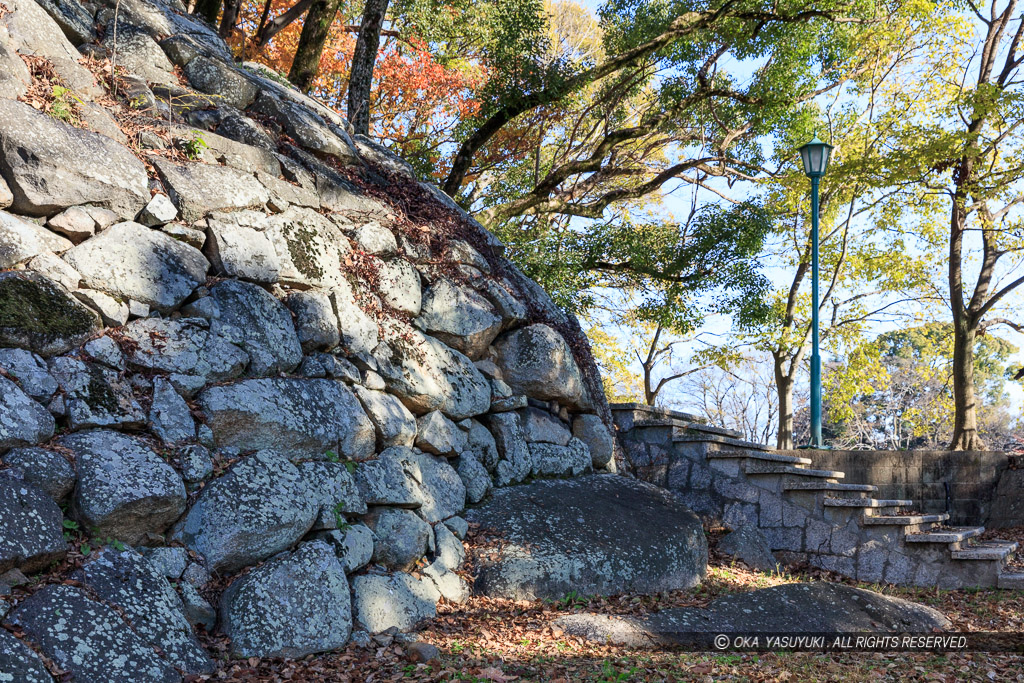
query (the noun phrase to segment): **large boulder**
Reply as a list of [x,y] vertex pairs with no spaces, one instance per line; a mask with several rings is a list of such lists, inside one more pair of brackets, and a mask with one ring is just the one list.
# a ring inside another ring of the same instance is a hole
[[539,323],[513,331],[499,338],[495,345],[498,353],[497,361],[502,372],[504,381],[517,392],[536,399],[557,401],[571,407],[585,408],[587,403],[584,381],[571,349],[563,337],[550,326]]
[[53,679],[46,667],[36,654],[28,647],[4,629],[0,629],[0,676],[5,677],[0,679],[16,683],[52,683]]
[[323,292],[311,291],[291,293],[286,300],[286,304],[295,317],[295,325],[299,341],[305,354],[321,350],[331,350],[339,344],[340,338],[338,328],[338,322],[330,297]]
[[100,327],[100,319],[96,314],[71,296],[60,286],[43,276],[26,272],[0,272],[0,345],[19,347],[33,351],[44,357],[64,353],[82,343]]
[[429,579],[418,579],[403,572],[397,572],[391,575],[370,574],[354,577],[352,582],[353,590],[353,609],[356,622],[372,634],[380,633],[394,628],[403,631],[410,630],[422,621],[436,616],[436,604],[440,597],[440,593]]
[[63,515],[56,503],[42,491],[29,483],[8,475],[0,477],[0,575],[13,567],[28,572],[43,569],[54,561],[62,558],[67,551],[63,536]]
[[326,542],[333,547],[346,572],[350,574],[366,566],[371,562],[374,549],[375,537],[372,531],[363,524],[353,524],[344,529],[326,531],[316,535],[317,538]]
[[298,469],[282,455],[271,451],[260,451],[239,461],[225,474],[205,486],[180,527],[180,538],[187,546],[203,555],[210,570],[231,572],[260,561],[292,546],[311,528],[319,513],[319,506],[310,494],[307,482]]
[[478,573],[474,589],[480,595],[513,599],[558,599],[573,591],[589,595],[609,595],[621,593],[652,593],[698,586],[707,569],[707,545],[700,520],[670,492],[648,484],[613,475],[596,475],[566,480],[551,480],[494,490],[489,501],[467,512],[466,519],[500,535],[504,543],[498,551],[481,552],[476,558]]
[[458,420],[487,412],[490,406],[491,390],[488,381],[465,355],[448,347],[439,341],[410,327],[392,323],[386,327],[388,345],[378,346],[375,353],[383,363],[383,371],[389,391],[397,395],[412,412],[418,414],[439,410],[449,417]]
[[391,260],[378,260],[374,262],[377,272],[376,290],[379,294],[384,304],[400,312],[415,316],[420,313],[422,302],[422,289],[420,276],[415,266],[403,259],[393,259]]
[[[25,94],[32,80],[32,77],[25,63],[17,53],[7,45],[0,43],[0,97],[7,99],[18,99]],[[0,185],[0,208],[7,208],[13,201],[13,195],[4,181]]]
[[167,312],[179,306],[205,279],[209,264],[200,251],[163,233],[132,222],[125,222],[113,226],[65,253],[64,259],[80,273],[87,287],[119,297],[144,303],[161,312]]
[[78,482],[73,499],[73,511],[86,529],[94,530],[97,536],[114,538],[129,543],[136,543],[150,533],[160,534],[185,511],[186,494],[183,482],[177,472],[150,448],[142,439],[107,430],[93,430],[60,437],[56,443],[74,454]]
[[[203,52],[230,61],[230,52],[223,40],[206,22],[184,13],[180,14],[176,11],[177,3],[160,0],[99,0],[96,4],[111,10],[120,9],[120,20],[127,24],[147,30],[153,37],[174,36],[186,37],[201,48]],[[104,13],[108,20],[108,31],[112,22],[113,12]]]
[[63,455],[49,449],[32,447],[11,449],[0,460],[12,469],[20,471],[24,480],[40,489],[58,503],[63,501],[73,490],[76,478],[73,467]]
[[294,552],[273,559],[233,582],[223,595],[221,603],[221,620],[224,633],[230,637],[233,655],[243,657],[282,657],[296,659],[310,654],[342,648],[348,640],[352,625],[349,585],[343,568],[333,550],[320,540],[301,544]]
[[170,372],[172,381],[178,376],[199,378],[200,383],[231,379],[241,375],[249,361],[248,354],[238,346],[219,335],[210,334],[206,320],[193,318],[170,319],[146,318],[133,321],[122,329],[123,338],[127,341],[128,363],[135,370]]
[[343,382],[337,380],[317,379],[268,378],[247,380],[227,385],[210,387],[199,395],[199,401],[218,446],[249,450],[276,449],[293,459],[324,459],[328,451],[355,459],[364,459],[372,455],[375,447],[375,429],[356,398]]
[[817,582],[788,584],[724,596],[713,601],[705,608],[670,608],[642,617],[624,617],[588,614],[576,614],[560,618],[555,622],[565,633],[606,644],[630,647],[713,646],[713,635],[724,633],[934,633],[948,629],[952,623],[937,610],[902,599],[840,584]]
[[154,378],[152,403],[149,413],[149,425],[154,434],[165,443],[170,444],[180,443],[194,440],[196,436],[196,428],[189,407],[183,398],[175,389],[169,380],[161,377]]
[[302,361],[302,350],[288,309],[272,295],[256,285],[233,280],[227,280],[214,285],[209,292],[216,307],[215,317],[211,320],[211,331],[245,349],[250,358],[249,373],[258,376],[276,374],[293,370]]
[[102,93],[90,71],[78,63],[81,56],[72,43],[62,33],[60,27],[35,0],[11,0],[5,3],[6,10],[3,19],[5,29],[5,40],[16,53],[46,58],[51,64],[54,71],[77,96],[86,101]]
[[340,344],[343,350],[352,355],[372,352],[378,343],[378,325],[356,302],[351,286],[345,280],[338,283],[331,292],[330,297],[338,323],[340,338]]
[[498,413],[487,416],[486,420],[500,458],[495,467],[495,483],[499,486],[503,486],[521,481],[529,475],[533,468],[532,456],[525,438],[519,415],[515,413]]
[[248,78],[222,60],[200,55],[188,62],[185,68],[185,74],[191,84],[199,91],[213,95],[225,104],[242,111],[254,101],[258,92],[257,86]]
[[306,461],[297,464],[301,474],[307,483],[309,493],[318,509],[318,519],[314,525],[314,529],[334,529],[345,524],[346,515],[361,515],[367,511],[367,506],[352,475],[344,463],[320,461]]
[[68,125],[15,100],[0,99],[0,119],[5,123],[0,129],[0,172],[15,198],[11,208],[17,213],[36,216],[49,215],[75,205],[90,204],[110,209],[126,220],[132,218],[149,202],[148,181],[145,166],[126,148],[107,137]]
[[251,208],[261,208],[269,199],[268,190],[250,174],[225,166],[196,163],[177,165],[155,155],[152,160],[162,179],[170,197],[183,219],[190,222],[201,219],[208,213],[219,210],[233,210]]
[[467,502],[474,504],[482,500],[491,489],[493,485],[492,479],[484,466],[479,461],[473,452],[467,451],[460,456],[457,463],[457,471],[465,486]]
[[105,548],[89,560],[72,576],[91,590],[96,597],[118,608],[122,616],[147,643],[160,649],[166,659],[179,670],[195,674],[212,672],[213,664],[199,643],[184,615],[184,607],[178,595],[164,576],[148,561],[133,549],[117,550],[113,548]]
[[37,355],[27,350],[18,348],[0,348],[0,368],[11,378],[16,380],[23,391],[35,400],[46,401],[58,390],[59,386],[54,377],[50,374],[44,361]]
[[277,282],[280,272],[280,265],[272,244],[265,234],[253,228],[228,222],[223,222],[210,218],[208,222],[207,239],[205,243],[204,250],[217,274],[267,284]]
[[417,420],[396,396],[380,391],[373,391],[356,384],[353,389],[376,428],[377,442],[378,448],[385,449],[391,446],[413,446],[417,431]]
[[426,553],[432,527],[411,510],[382,507],[373,509],[363,520],[375,535],[373,559],[375,563],[389,569],[402,570],[411,570]]
[[37,444],[46,441],[53,435],[55,426],[54,418],[46,409],[23,392],[15,383],[0,376],[0,449]]
[[473,420],[470,424],[467,433],[467,450],[472,453],[479,462],[489,471],[497,467],[500,457],[494,435],[480,422]]
[[0,211],[0,268],[9,268],[41,254],[52,252],[62,252],[74,246],[69,240],[33,222],[23,220],[4,211]]
[[573,439],[568,446],[561,446],[550,443],[530,443],[529,447],[532,463],[532,470],[534,474],[553,476],[573,475],[577,476],[591,469],[591,457],[585,446],[578,439]]
[[316,111],[300,102],[292,101],[288,98],[275,96],[269,90],[263,90],[252,107],[253,111],[276,119],[299,145],[321,155],[330,155],[349,162],[357,161],[357,157],[343,138],[334,132],[327,123]]
[[450,420],[439,411],[433,411],[417,419],[416,447],[428,453],[450,457],[456,456],[466,448],[466,438],[464,433]]
[[555,444],[559,446],[567,446],[572,435],[566,425],[560,420],[547,411],[531,407],[520,410],[520,416],[526,439],[529,443],[542,443]]
[[359,464],[355,472],[355,481],[367,505],[383,505],[407,508],[420,508],[420,497],[415,488],[415,482],[406,474],[401,455],[412,453],[408,449],[396,447],[387,449],[376,458]]
[[572,426],[572,435],[586,444],[591,454],[593,467],[598,468],[606,467],[611,461],[614,453],[614,439],[609,429],[597,415],[583,414],[575,417]]
[[280,265],[280,283],[302,288],[317,287],[327,290],[347,286],[342,269],[345,258],[352,248],[338,227],[318,212],[308,208],[290,207],[285,211],[272,217],[265,233],[274,246]]
[[88,362],[69,356],[61,356],[50,360],[50,369],[64,393],[65,407],[69,425],[73,431],[93,427],[135,428],[145,424],[145,413],[135,397],[131,385],[120,376],[118,372],[97,363]]
[[39,0],[38,3],[51,17],[61,29],[69,41],[75,46],[91,41],[95,36],[93,15],[81,5],[73,0]]
[[433,283],[424,296],[422,308],[418,320],[426,332],[474,360],[481,357],[501,330],[502,320],[488,300],[468,287],[458,285],[445,277]]
[[90,598],[82,588],[57,584],[43,587],[22,602],[11,614],[8,621],[24,630],[26,637],[76,681],[95,683],[114,681],[144,680],[148,683],[179,683],[181,676],[111,607]]
[[167,85],[179,85],[174,74],[174,66],[154,39],[141,27],[121,24],[116,32],[111,30],[104,38],[104,44],[113,54],[116,48],[116,61],[133,74],[153,83]]
[[431,523],[436,523],[460,513],[465,506],[466,489],[457,472],[449,463],[446,458],[423,453],[418,453],[406,448],[393,447],[380,456],[395,457],[401,464],[404,472],[413,484],[413,498],[419,505],[417,511],[422,518]]

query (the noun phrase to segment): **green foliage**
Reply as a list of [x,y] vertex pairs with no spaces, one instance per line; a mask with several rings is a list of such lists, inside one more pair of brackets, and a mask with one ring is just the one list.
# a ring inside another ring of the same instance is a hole
[[180,145],[185,156],[191,160],[196,160],[200,159],[204,150],[208,148],[208,145],[201,133],[195,133],[193,137],[180,141]]
[[757,257],[771,225],[764,210],[754,203],[745,203],[725,209],[716,205],[703,207],[689,223],[634,223],[626,219],[593,224],[588,230],[554,230],[537,235],[536,230],[502,230],[498,233],[524,271],[542,285],[562,308],[583,313],[594,304],[594,289],[602,286],[639,291],[643,297],[636,316],[644,322],[655,323],[683,334],[699,326],[706,314],[738,309],[747,320],[758,320],[768,313],[763,297],[769,283],[759,271]]
[[335,518],[336,528],[339,530],[345,530],[351,528],[351,525],[347,523],[344,513],[345,508],[344,501],[341,501],[336,504],[333,509],[333,513]]
[[[826,376],[827,416],[835,437],[842,445],[900,449],[944,446],[951,434],[954,403],[951,375],[953,348],[953,329],[949,323],[930,323],[916,327],[887,333],[852,350],[842,364]],[[1009,375],[1008,362],[1018,348],[993,334],[977,339],[974,351],[975,376],[980,398],[979,419],[982,430],[997,438],[1006,436],[1010,421],[1007,412],[1006,380]]]
[[325,454],[326,459],[330,462],[335,463],[341,462],[337,453],[331,450],[327,450]]
[[624,671],[618,671],[613,663],[608,660],[604,660],[602,664],[600,681],[607,683],[623,683],[632,679],[640,670],[636,667],[631,667]]
[[585,595],[579,594],[576,590],[572,590],[563,597],[554,603],[566,609],[585,606],[589,602],[589,598]]
[[53,98],[50,104],[49,113],[54,117],[66,123],[77,126],[81,123],[77,108],[77,105],[82,104],[82,100],[71,90],[63,86],[53,84],[51,93]]

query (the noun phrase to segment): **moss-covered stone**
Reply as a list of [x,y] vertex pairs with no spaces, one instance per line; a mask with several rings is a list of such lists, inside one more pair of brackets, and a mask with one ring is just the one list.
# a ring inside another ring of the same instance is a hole
[[71,297],[56,283],[35,273],[11,273],[0,273],[0,346],[11,346],[29,349],[45,356],[63,353],[83,342],[99,325],[98,317],[89,309]]
[[313,230],[302,226],[284,230],[290,255],[295,266],[303,275],[313,280],[318,280],[324,278],[324,271],[319,262],[319,258],[322,254],[316,239],[318,234]]

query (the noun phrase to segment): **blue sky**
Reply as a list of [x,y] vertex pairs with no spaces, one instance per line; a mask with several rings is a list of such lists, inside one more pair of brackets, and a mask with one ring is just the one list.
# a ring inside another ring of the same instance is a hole
[[[674,186],[666,186],[665,208],[675,216],[685,216],[689,210],[690,195],[689,186],[679,182]],[[789,269],[785,268],[779,263],[766,259],[763,264],[764,272],[776,286],[788,288],[792,275]],[[706,331],[724,336],[730,330],[730,321],[724,317],[708,321]],[[1024,350],[1024,336],[1004,327],[992,331],[1019,347]],[[1019,384],[1007,385],[1014,408],[1019,412],[1024,403],[1024,390]],[[725,66],[737,77],[743,79],[750,76],[755,65],[734,62]],[[901,327],[902,323],[879,322],[873,324],[867,336],[871,337]],[[730,194],[737,199],[742,199],[752,188],[735,185]],[[595,0],[579,0],[582,5],[595,12],[601,3]],[[666,390],[666,398],[670,401],[680,401],[678,391]],[[1011,365],[1018,367],[1024,362],[1024,351],[1011,360]],[[721,201],[710,193],[704,192],[699,201]],[[948,319],[948,311],[938,313],[940,320]],[[937,269],[944,268],[944,264],[936,264]],[[973,283],[967,276],[965,272],[965,278],[968,282]],[[809,290],[810,285],[808,281],[805,286]],[[811,185],[808,181],[808,192]],[[794,158],[797,150],[793,150]]]

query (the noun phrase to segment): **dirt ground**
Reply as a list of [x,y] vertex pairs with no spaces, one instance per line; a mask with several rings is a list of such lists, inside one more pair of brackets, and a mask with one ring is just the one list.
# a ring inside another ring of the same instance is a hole
[[[945,681],[1024,681],[1024,655],[992,653],[916,654],[906,653],[759,653],[739,654],[660,652],[599,645],[562,634],[551,623],[558,617],[576,610],[614,614],[639,614],[675,606],[703,606],[718,596],[798,581],[831,580],[921,602],[945,612],[957,631],[1024,632],[1024,591],[976,590],[947,591],[862,584],[806,566],[791,566],[772,574],[755,571],[717,552],[714,545],[722,530],[709,528],[710,561],[707,579],[699,588],[648,596],[623,595],[603,599],[571,594],[556,602],[523,603],[474,597],[462,605],[440,604],[437,617],[418,634],[419,640],[437,646],[441,656],[428,662],[418,662],[410,645],[383,639],[367,649],[350,645],[345,651],[294,662],[263,660],[228,661],[216,675],[191,680],[351,682],[422,681],[542,681],[548,683],[654,681]],[[1024,536],[1019,528],[1002,534],[1017,538]],[[213,638],[211,644],[226,650],[226,644]]]

